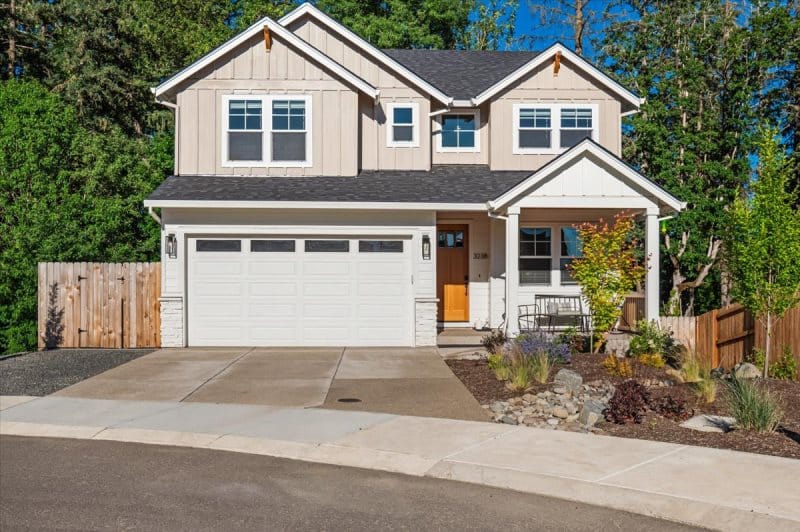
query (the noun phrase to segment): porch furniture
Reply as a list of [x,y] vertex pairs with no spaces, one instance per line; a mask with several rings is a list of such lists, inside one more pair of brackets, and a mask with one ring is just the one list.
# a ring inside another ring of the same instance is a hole
[[584,313],[580,296],[550,295],[535,295],[535,304],[519,306],[519,325],[520,331],[540,331],[544,325],[551,333],[558,326],[573,326],[578,327],[580,331],[584,332],[588,330],[590,316]]

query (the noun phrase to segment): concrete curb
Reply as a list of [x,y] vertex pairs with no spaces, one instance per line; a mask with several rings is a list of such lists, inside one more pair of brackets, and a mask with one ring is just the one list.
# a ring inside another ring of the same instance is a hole
[[[212,432],[218,421],[216,417],[208,423],[209,432],[168,430],[169,426],[148,429],[145,421],[165,414],[185,417],[185,413],[162,410],[165,403],[154,403],[148,407],[151,414],[137,414],[135,427],[131,425],[131,404],[97,404],[98,413],[116,405],[118,413],[129,417],[109,426],[68,425],[69,420],[56,415],[53,398],[37,409],[34,401],[10,409],[27,408],[30,414],[17,411],[12,420],[0,420],[0,435],[101,440],[198,448],[251,454],[465,482],[586,503],[714,529],[738,531],[767,530],[774,532],[800,529],[800,515],[791,502],[798,489],[792,487],[800,470],[800,461],[703,448],[538,430],[441,419],[394,416],[363,421],[361,416],[345,436],[293,438],[291,431],[257,436],[235,433],[240,427],[227,433]],[[317,410],[315,415],[340,425],[342,412]],[[194,405],[189,408],[203,407],[230,417],[231,406],[221,413],[219,405]],[[261,431],[270,417],[250,419]],[[729,475],[726,466],[731,463],[741,478]],[[42,421],[46,412],[53,423],[27,422],[20,419]],[[258,415],[275,416],[286,414],[272,410]],[[564,456],[572,457],[572,463],[563,463]],[[764,494],[762,486],[775,486]]]

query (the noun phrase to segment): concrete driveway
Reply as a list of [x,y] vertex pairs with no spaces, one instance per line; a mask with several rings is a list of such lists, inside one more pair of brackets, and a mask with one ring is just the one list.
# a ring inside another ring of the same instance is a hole
[[488,420],[487,415],[474,398],[448,368],[434,348],[188,348],[160,350],[59,391],[55,395],[84,398],[266,405],[282,407],[317,407],[472,420]]

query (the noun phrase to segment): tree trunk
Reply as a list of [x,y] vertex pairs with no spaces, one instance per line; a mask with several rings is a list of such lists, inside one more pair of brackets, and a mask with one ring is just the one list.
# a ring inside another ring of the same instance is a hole
[[574,7],[575,11],[575,15],[573,27],[573,34],[575,46],[575,50],[578,55],[582,55],[582,37],[583,35],[585,22],[583,13],[584,5],[584,0],[575,0]]
[[16,16],[16,7],[15,0],[10,0],[9,11],[8,30],[9,28],[9,38],[7,51],[8,61],[8,70],[9,78],[15,78],[16,53],[16,40],[15,36],[17,25]]

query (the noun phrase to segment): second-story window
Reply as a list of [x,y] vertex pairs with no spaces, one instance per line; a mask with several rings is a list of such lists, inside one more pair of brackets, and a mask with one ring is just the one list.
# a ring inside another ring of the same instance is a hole
[[392,147],[415,147],[419,145],[419,117],[418,104],[414,103],[391,103],[387,105],[387,146]]
[[550,149],[552,140],[552,129],[551,110],[548,108],[520,108],[518,115],[518,147],[522,149],[534,149],[539,148]]
[[228,160],[233,162],[240,161],[261,162],[263,158],[262,100],[258,99],[228,100],[228,127],[227,138]]
[[442,115],[440,121],[441,126],[439,134],[438,147],[441,152],[456,151],[476,152],[479,148],[478,130],[479,124],[479,115],[477,111],[472,112]]
[[272,122],[271,161],[276,162],[303,162],[307,160],[307,138],[306,101],[301,99],[296,100],[284,99],[277,99],[272,101]]
[[598,140],[597,104],[560,104],[524,103],[514,105],[513,154],[558,154],[578,144],[586,138]]
[[593,114],[591,108],[565,108],[561,109],[560,148],[569,148],[576,145],[584,139],[592,137],[593,129]]

